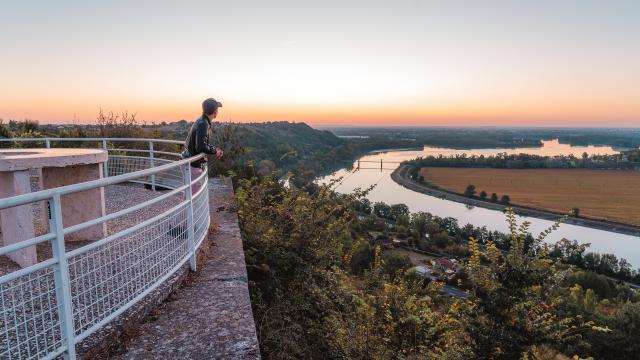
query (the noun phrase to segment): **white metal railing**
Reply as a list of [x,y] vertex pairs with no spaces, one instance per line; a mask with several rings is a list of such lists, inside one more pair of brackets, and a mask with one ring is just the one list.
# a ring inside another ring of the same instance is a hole
[[[76,355],[76,345],[122,313],[164,282],[188,261],[192,270],[196,271],[196,252],[206,236],[210,221],[206,170],[195,179],[191,178],[190,164],[203,158],[203,154],[180,161],[178,153],[156,150],[155,144],[182,144],[178,141],[150,139],[56,138],[39,138],[35,139],[0,139],[0,142],[40,142],[47,148],[52,147],[58,142],[94,142],[109,152],[104,178],[96,180],[0,199],[0,210],[47,200],[50,211],[49,232],[24,241],[0,247],[0,256],[31,246],[49,242],[52,256],[33,265],[0,276],[0,359],[50,359],[62,356],[73,359]],[[64,227],[62,221],[61,196],[72,193],[114,185],[125,182],[136,182],[167,191],[160,195],[143,202],[76,225]],[[68,251],[65,247],[64,236],[89,227],[129,217],[144,209],[156,209],[154,214],[90,244]],[[109,148],[115,142],[147,143],[147,149]],[[145,157],[130,154],[149,153]]]

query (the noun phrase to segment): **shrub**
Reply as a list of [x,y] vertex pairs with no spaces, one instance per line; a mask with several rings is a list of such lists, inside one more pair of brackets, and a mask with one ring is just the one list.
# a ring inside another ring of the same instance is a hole
[[464,192],[464,196],[469,197],[473,197],[476,191],[475,189],[476,189],[475,185],[469,184],[465,190]]
[[413,265],[411,261],[407,255],[401,254],[394,252],[384,252],[382,257],[384,264],[384,272],[392,278],[401,270],[406,270],[412,267]]
[[351,270],[355,274],[362,275],[366,269],[370,269],[375,256],[375,248],[368,243],[363,243],[353,254],[349,265]]

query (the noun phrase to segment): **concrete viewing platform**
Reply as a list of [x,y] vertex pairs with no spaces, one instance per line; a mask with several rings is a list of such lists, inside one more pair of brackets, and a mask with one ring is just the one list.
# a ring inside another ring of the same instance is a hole
[[[68,356],[86,359],[118,358],[123,359],[260,359],[258,339],[252,312],[244,254],[232,182],[227,178],[209,179],[205,189],[186,202],[184,192],[155,191],[135,182],[106,183],[102,186],[78,192],[65,193],[43,201],[43,196],[31,196],[27,193],[103,178],[107,153],[103,150],[87,149],[88,153],[82,155],[83,149],[14,149],[0,152],[0,198],[24,194],[22,204],[0,210],[0,237],[5,245],[48,234],[50,225],[67,227],[108,214],[117,214],[101,222],[97,233],[77,239],[72,236],[95,227],[93,223],[80,231],[75,230],[64,234],[66,255],[62,256],[46,241],[0,255],[0,273],[3,277],[2,307],[4,314],[4,336],[0,348],[1,358],[53,357],[70,348]],[[34,263],[45,263],[64,258],[70,294],[60,297],[57,291],[65,286],[51,267],[13,278],[14,274],[31,270]],[[47,201],[60,217],[51,223]],[[70,320],[71,329],[61,326],[63,317]],[[67,300],[69,305],[66,315],[60,312]],[[64,338],[65,331],[75,331],[75,336]],[[119,214],[133,206],[137,208]]]
[[135,325],[128,333],[133,334],[120,343],[114,357],[120,359],[260,359],[259,348],[249,295],[247,274],[231,179],[214,178],[209,180],[209,195],[212,230],[202,252],[206,254],[203,261],[198,261],[198,271],[189,275],[184,284],[170,295],[168,299],[153,311],[142,322]]
[[26,148],[24,149],[0,149],[0,171],[12,171],[25,170],[37,168],[59,167],[63,167],[75,165],[87,165],[107,162],[107,151],[99,149],[69,148]]
[[[103,164],[109,159],[106,150],[94,149],[60,148],[26,148],[24,149],[0,149],[0,198],[10,197],[31,192],[30,171],[34,170],[38,172],[39,189],[48,189],[100,179],[104,176]],[[63,195],[61,199],[63,224],[67,227],[105,216],[104,188],[97,188],[86,191]],[[4,246],[34,238],[34,218],[30,203],[11,208],[0,210],[0,221]],[[65,239],[71,241],[93,241],[103,238],[106,233],[106,225],[102,223],[70,234]],[[36,246],[31,246],[8,254],[10,258],[22,267],[34,265],[37,261]],[[40,201],[41,213],[48,213],[46,201]],[[42,227],[48,228],[48,215],[40,218]]]

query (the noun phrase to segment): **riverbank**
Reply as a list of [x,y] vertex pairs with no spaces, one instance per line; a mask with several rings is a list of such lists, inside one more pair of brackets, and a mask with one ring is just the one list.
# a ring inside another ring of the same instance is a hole
[[[474,198],[469,198],[459,194],[431,187],[426,184],[415,182],[407,177],[408,166],[401,164],[391,175],[392,180],[398,184],[410,190],[431,196],[456,202],[472,206],[476,206],[493,210],[503,211],[507,206],[498,203],[494,203]],[[571,217],[567,219],[566,223],[574,225],[581,226],[635,236],[640,236],[640,227],[610,221]],[[565,214],[520,206],[508,205],[513,208],[515,213],[519,215],[554,221]]]

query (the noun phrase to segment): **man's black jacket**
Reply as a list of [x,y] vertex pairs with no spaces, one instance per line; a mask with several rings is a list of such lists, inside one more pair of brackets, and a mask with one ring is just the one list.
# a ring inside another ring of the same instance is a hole
[[[193,123],[185,141],[185,147],[188,152],[187,157],[195,156],[202,153],[209,154],[216,154],[216,147],[209,144],[209,137],[210,121],[207,116],[203,115]],[[205,159],[191,163],[192,166],[199,167],[207,160]]]

